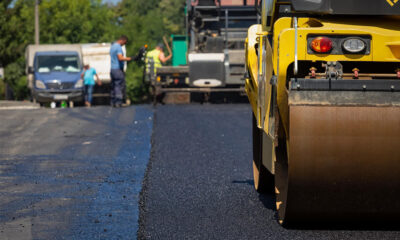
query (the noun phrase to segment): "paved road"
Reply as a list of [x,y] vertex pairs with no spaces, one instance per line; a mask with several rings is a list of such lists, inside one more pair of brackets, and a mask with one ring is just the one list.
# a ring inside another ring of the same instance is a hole
[[15,240],[36,239],[135,239],[138,227],[139,208],[138,203],[142,182],[149,157],[153,110],[147,106],[113,109],[108,107],[59,109],[17,110],[19,111],[0,110],[0,240],[11,239]]
[[195,105],[177,106],[167,105],[157,107],[153,135],[153,145],[151,157],[141,197],[141,203],[140,226],[138,235],[139,239],[400,239],[400,232],[391,230],[359,230],[355,229],[335,230],[288,230],[281,227],[276,220],[273,195],[259,195],[253,189],[251,162],[251,113],[248,105]]
[[253,189],[251,166],[250,110],[248,105],[207,105],[159,106],[154,110],[149,106],[138,106],[120,109],[105,107],[65,109],[0,110],[0,240],[11,239],[136,239],[206,239],[400,239],[400,232],[391,230],[288,230],[281,227],[276,221],[273,195],[258,195]]

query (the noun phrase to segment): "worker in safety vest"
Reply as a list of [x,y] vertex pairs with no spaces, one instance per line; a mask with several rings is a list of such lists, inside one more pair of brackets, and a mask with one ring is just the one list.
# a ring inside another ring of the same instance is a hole
[[[166,63],[172,56],[172,54],[168,55],[170,56],[165,57],[164,50],[164,44],[160,43],[159,43],[154,50],[149,51],[146,56],[146,62],[147,70],[148,74],[151,70],[151,68],[153,68],[155,73],[157,68],[161,67],[163,63]],[[153,63],[153,67],[151,66],[150,65],[151,61]]]

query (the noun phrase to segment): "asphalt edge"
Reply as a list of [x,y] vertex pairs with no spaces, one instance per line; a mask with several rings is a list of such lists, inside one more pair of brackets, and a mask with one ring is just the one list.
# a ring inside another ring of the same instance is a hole
[[139,196],[139,215],[138,224],[137,239],[140,240],[145,239],[149,239],[152,237],[150,236],[146,236],[145,220],[145,216],[147,211],[146,207],[147,193],[147,189],[149,181],[149,173],[150,173],[152,169],[155,152],[154,145],[155,147],[155,130],[157,119],[157,108],[155,105],[152,110],[153,110],[153,122],[151,138],[150,144],[151,144],[150,156],[145,173],[142,183],[142,187]]

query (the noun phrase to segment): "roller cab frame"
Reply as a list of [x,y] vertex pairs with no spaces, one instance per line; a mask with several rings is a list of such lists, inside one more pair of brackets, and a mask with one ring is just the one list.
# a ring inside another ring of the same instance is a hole
[[290,1],[264,0],[260,4],[261,24],[250,26],[246,42],[246,63],[247,77],[245,87],[253,112],[253,171],[256,191],[275,191],[279,222],[284,225],[313,223],[344,224],[349,223],[398,222],[400,212],[400,97],[400,2],[381,0],[326,0],[316,1],[294,0]]

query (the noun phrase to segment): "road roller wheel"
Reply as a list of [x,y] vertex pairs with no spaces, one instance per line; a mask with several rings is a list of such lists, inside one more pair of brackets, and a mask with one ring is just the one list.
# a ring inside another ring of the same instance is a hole
[[400,164],[400,109],[396,106],[385,107],[377,106],[339,106],[335,104],[327,105],[306,105],[292,101],[289,114],[289,133],[287,138],[279,127],[278,136],[278,145],[276,149],[275,179],[276,189],[276,205],[278,213],[279,222],[286,227],[306,225],[343,224],[354,223],[358,224],[398,222],[400,211],[399,197],[400,193],[400,180],[399,176]]
[[273,193],[274,187],[274,176],[264,167],[262,163],[263,137],[263,132],[257,127],[257,123],[255,118],[253,114],[252,128],[253,144],[253,171],[254,185],[257,192],[262,193]]

